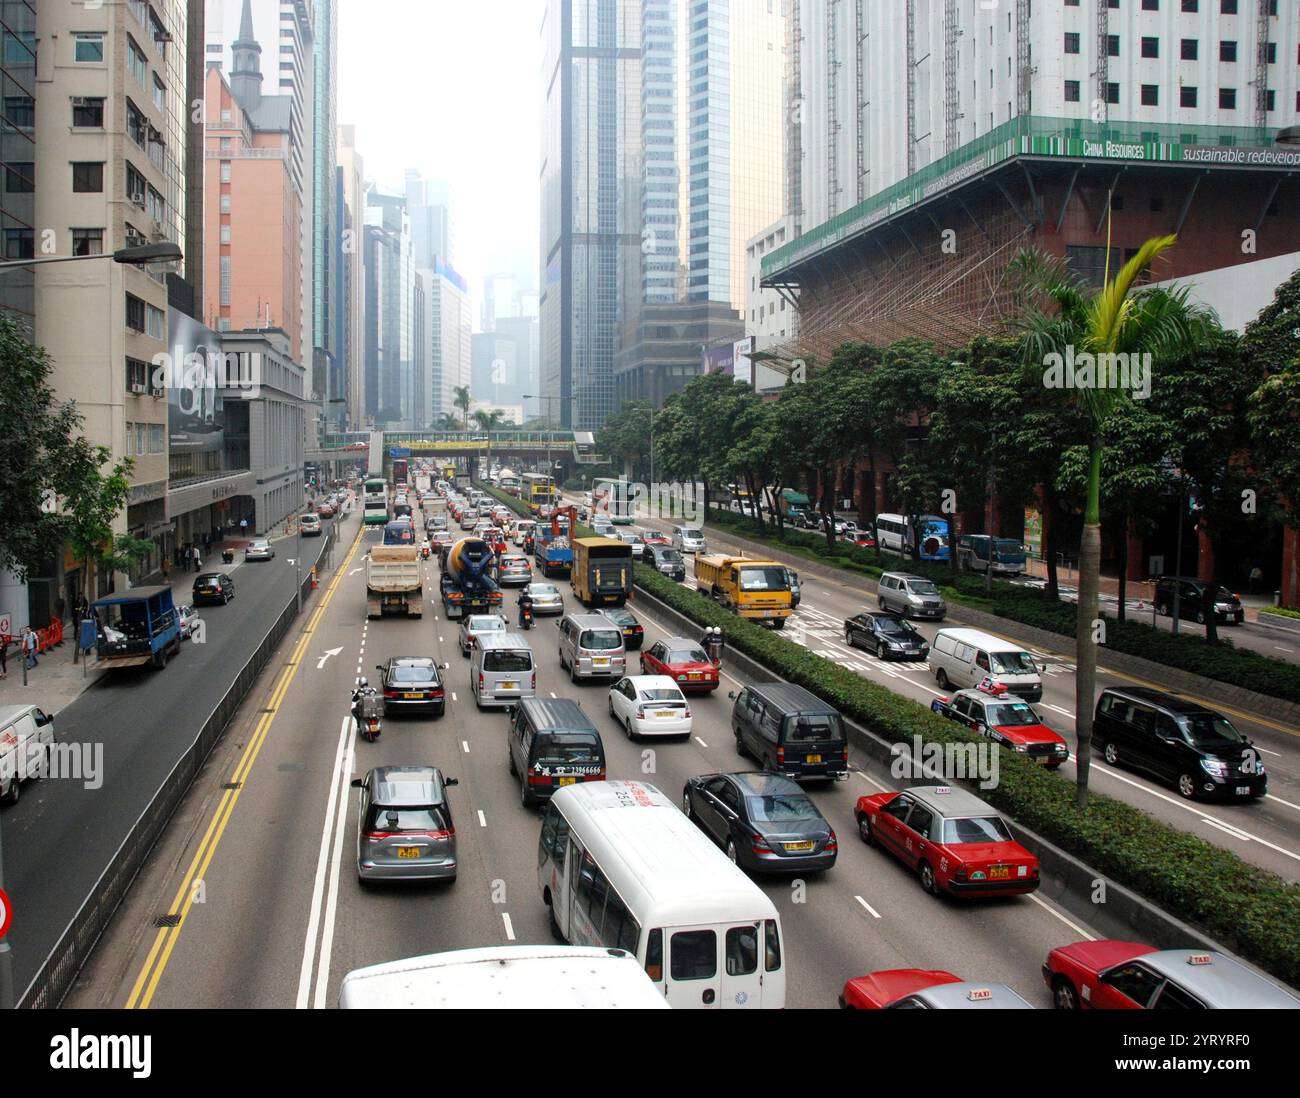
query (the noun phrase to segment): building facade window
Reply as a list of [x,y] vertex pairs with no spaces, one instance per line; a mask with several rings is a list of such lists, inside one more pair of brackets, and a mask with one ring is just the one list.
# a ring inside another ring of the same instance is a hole
[[1159,38],[1150,36],[1144,36],[1141,40],[1141,56],[1145,59],[1157,59],[1159,56]]
[[148,365],[145,361],[127,356],[125,363],[125,377],[127,390],[132,391],[147,387],[149,370]]
[[231,195],[222,195],[220,198],[220,212],[227,213],[231,212]]
[[148,64],[146,56],[130,35],[127,35],[127,68],[142,88],[146,86],[148,73]]
[[103,193],[103,162],[72,162],[72,190],[77,193]]
[[104,63],[104,35],[100,33],[79,33],[74,35],[74,58],[77,63]]
[[231,244],[231,226],[227,225],[222,225],[220,228],[220,243],[225,244]]
[[166,338],[166,312],[150,304],[146,304],[146,330],[148,335],[156,339],[162,340]]
[[165,85],[161,79],[155,74],[153,78],[153,100],[156,106],[161,109],[165,109],[166,105],[166,90]]
[[103,229],[75,228],[71,230],[73,254],[79,256],[98,255],[103,254]]
[[73,127],[92,128],[103,128],[104,122],[104,97],[72,97],[72,123]]
[[1225,40],[1220,42],[1220,52],[1219,61],[1225,63],[1235,63],[1237,60],[1237,41]]
[[5,164],[5,189],[7,193],[34,193],[34,162],[30,161],[25,162],[11,161]]
[[1183,38],[1180,44],[1181,59],[1185,61],[1193,61],[1198,59],[1199,53],[1199,41],[1196,39],[1191,39]]
[[222,161],[220,164],[220,182],[227,183],[231,182],[231,172],[232,166],[230,161]]
[[1193,86],[1184,86],[1180,88],[1180,106],[1184,108],[1196,108],[1198,99],[1197,88]]
[[5,259],[9,260],[34,258],[34,230],[26,228],[5,228],[4,235]]
[[145,328],[145,302],[131,294],[127,292],[125,299],[126,328],[136,332],[143,332]]
[[1081,97],[1081,83],[1077,80],[1068,80],[1064,82],[1064,100],[1067,102],[1079,102]]
[[126,102],[126,125],[127,133],[131,140],[144,150],[148,140],[148,125],[146,117],[142,111],[128,98]]
[[231,305],[231,257],[223,254],[220,258],[220,306],[227,306]]
[[1158,85],[1151,85],[1145,84],[1141,86],[1141,106],[1159,106],[1159,90]]
[[1232,110],[1236,108],[1236,88],[1219,88],[1219,108],[1223,110]]

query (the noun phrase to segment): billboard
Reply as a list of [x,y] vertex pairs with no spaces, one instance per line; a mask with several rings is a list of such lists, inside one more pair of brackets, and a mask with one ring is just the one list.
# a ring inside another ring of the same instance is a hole
[[[177,309],[168,308],[170,371],[165,384],[168,404],[168,448],[171,455],[221,452],[224,448],[225,417],[220,387],[224,363],[222,345],[218,334]],[[156,369],[160,364],[156,360],[151,369]]]
[[752,386],[753,382],[753,367],[749,356],[753,350],[753,336],[747,336],[733,343],[733,374],[736,380]]
[[702,372],[706,374],[717,372],[734,374],[734,344],[728,344],[723,346],[705,349],[702,353]]

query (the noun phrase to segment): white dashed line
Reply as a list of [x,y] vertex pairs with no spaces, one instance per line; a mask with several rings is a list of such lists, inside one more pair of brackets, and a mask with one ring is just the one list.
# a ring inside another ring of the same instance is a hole
[[1202,822],[1211,826],[1227,834],[1244,842],[1248,842],[1252,841],[1252,837],[1232,826],[1208,817],[1203,817]]
[[454,692],[452,692],[451,697],[452,701],[454,702],[458,700],[457,698],[457,694]]
[[487,825],[486,819],[483,810],[478,810],[477,813],[480,825],[480,826],[485,828]]
[[702,739],[698,736],[693,737],[702,747],[707,748],[708,744]]
[[874,786],[879,790],[885,791],[887,787],[878,782],[863,771],[857,770],[853,772],[865,781]]
[[1049,703],[1041,703],[1044,708],[1050,709],[1072,719],[1074,715],[1072,712],[1059,706]]
[[1064,923],[1085,940],[1094,941],[1095,937],[1089,934],[1080,926],[1064,916],[1061,912],[1044,901],[1038,896],[1031,893],[1027,897]]
[[509,941],[515,941],[516,939],[509,913],[503,912],[502,917],[507,937]]
[[468,741],[462,739],[462,747],[464,753],[469,753],[469,746]]
[[875,918],[879,919],[881,918],[880,914],[871,907],[863,897],[855,895],[854,899]]
[[557,696],[555,692],[550,692],[550,696],[554,699],[558,697]]

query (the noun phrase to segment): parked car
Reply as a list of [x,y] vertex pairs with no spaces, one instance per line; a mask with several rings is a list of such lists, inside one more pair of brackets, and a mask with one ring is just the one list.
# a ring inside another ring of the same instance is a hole
[[192,598],[195,606],[205,603],[228,603],[235,593],[235,586],[231,577],[224,572],[206,572],[196,576],[192,588]]
[[812,800],[793,780],[768,772],[709,774],[688,779],[683,792],[683,812],[725,851],[732,862],[750,871],[806,873],[826,870],[834,866],[838,851],[837,835]]
[[461,619],[459,627],[459,645],[462,655],[468,659],[477,634],[485,632],[507,633],[507,623],[500,614],[471,614]]
[[629,738],[648,735],[689,736],[692,728],[692,715],[686,699],[676,683],[666,676],[654,675],[625,676],[610,687],[607,704],[609,712],[625,731]]
[[251,542],[244,550],[244,561],[259,560],[272,560],[275,555],[275,549],[267,539],[258,539]]
[[625,650],[639,650],[642,646],[644,638],[644,629],[632,612],[625,607],[600,609],[596,612],[607,618],[622,630]]
[[1035,891],[1040,885],[1038,858],[1013,839],[1009,829],[996,810],[969,792],[944,786],[925,786],[861,796],[854,811],[862,841],[881,847],[917,873],[923,890],[932,894],[1005,896]]
[[[1205,624],[1204,596],[1209,583],[1200,579],[1184,577],[1161,577],[1155,585],[1154,601],[1156,612],[1162,616],[1172,616],[1176,589],[1178,597],[1178,611],[1180,619],[1186,619]],[[1219,623],[1240,625],[1244,620],[1244,609],[1239,596],[1222,586],[1218,586],[1215,596],[1214,607],[1215,620]]]
[[684,692],[709,692],[717,689],[719,684],[719,673],[698,641],[683,637],[671,637],[653,643],[649,649],[640,654],[640,666],[642,674],[664,675],[670,677]]
[[998,686],[959,691],[949,698],[938,697],[930,703],[932,711],[955,721],[1007,748],[1051,769],[1056,769],[1069,758],[1069,749],[1065,739],[1048,726],[1027,701]]
[[1300,1009],[1300,998],[1221,952],[1187,949],[1160,950],[1140,943],[1111,940],[1090,940],[1052,949],[1041,970],[1057,1009]]
[[553,583],[533,581],[523,590],[531,596],[533,603],[533,612],[535,617],[562,614],[564,610],[563,592]]
[[1222,714],[1178,695],[1143,687],[1115,687],[1104,689],[1097,702],[1093,730],[1094,742],[1109,764],[1145,771],[1158,779],[1174,786],[1183,798],[1232,799],[1261,799],[1267,793],[1267,777],[1261,751]]
[[446,703],[444,687],[438,664],[430,657],[404,656],[390,658],[375,668],[381,672],[380,689],[383,698],[385,715],[416,709],[431,711],[433,716],[440,717],[445,713]]
[[376,880],[455,880],[458,868],[455,829],[446,789],[457,784],[457,779],[445,777],[436,766],[385,766],[370,770],[364,777],[352,780],[352,786],[359,789],[357,872],[361,885]]
[[871,650],[878,659],[910,659],[925,660],[929,654],[930,647],[921,634],[906,620],[885,612],[864,612],[845,620],[845,644],[851,647],[859,646]]

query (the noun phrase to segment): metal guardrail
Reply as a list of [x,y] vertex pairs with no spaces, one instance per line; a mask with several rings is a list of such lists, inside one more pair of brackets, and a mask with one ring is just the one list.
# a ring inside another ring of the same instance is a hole
[[[243,701],[252,690],[280,641],[287,635],[297,614],[297,599],[291,599],[236,676],[232,684],[201,726],[191,746],[185,751],[137,819],[84,902],[17,1001],[19,1008],[50,1009],[59,1007],[155,845]],[[317,567],[318,581],[323,569],[332,569],[335,530],[332,526]],[[312,584],[310,574],[303,584],[303,606],[305,611]]]

